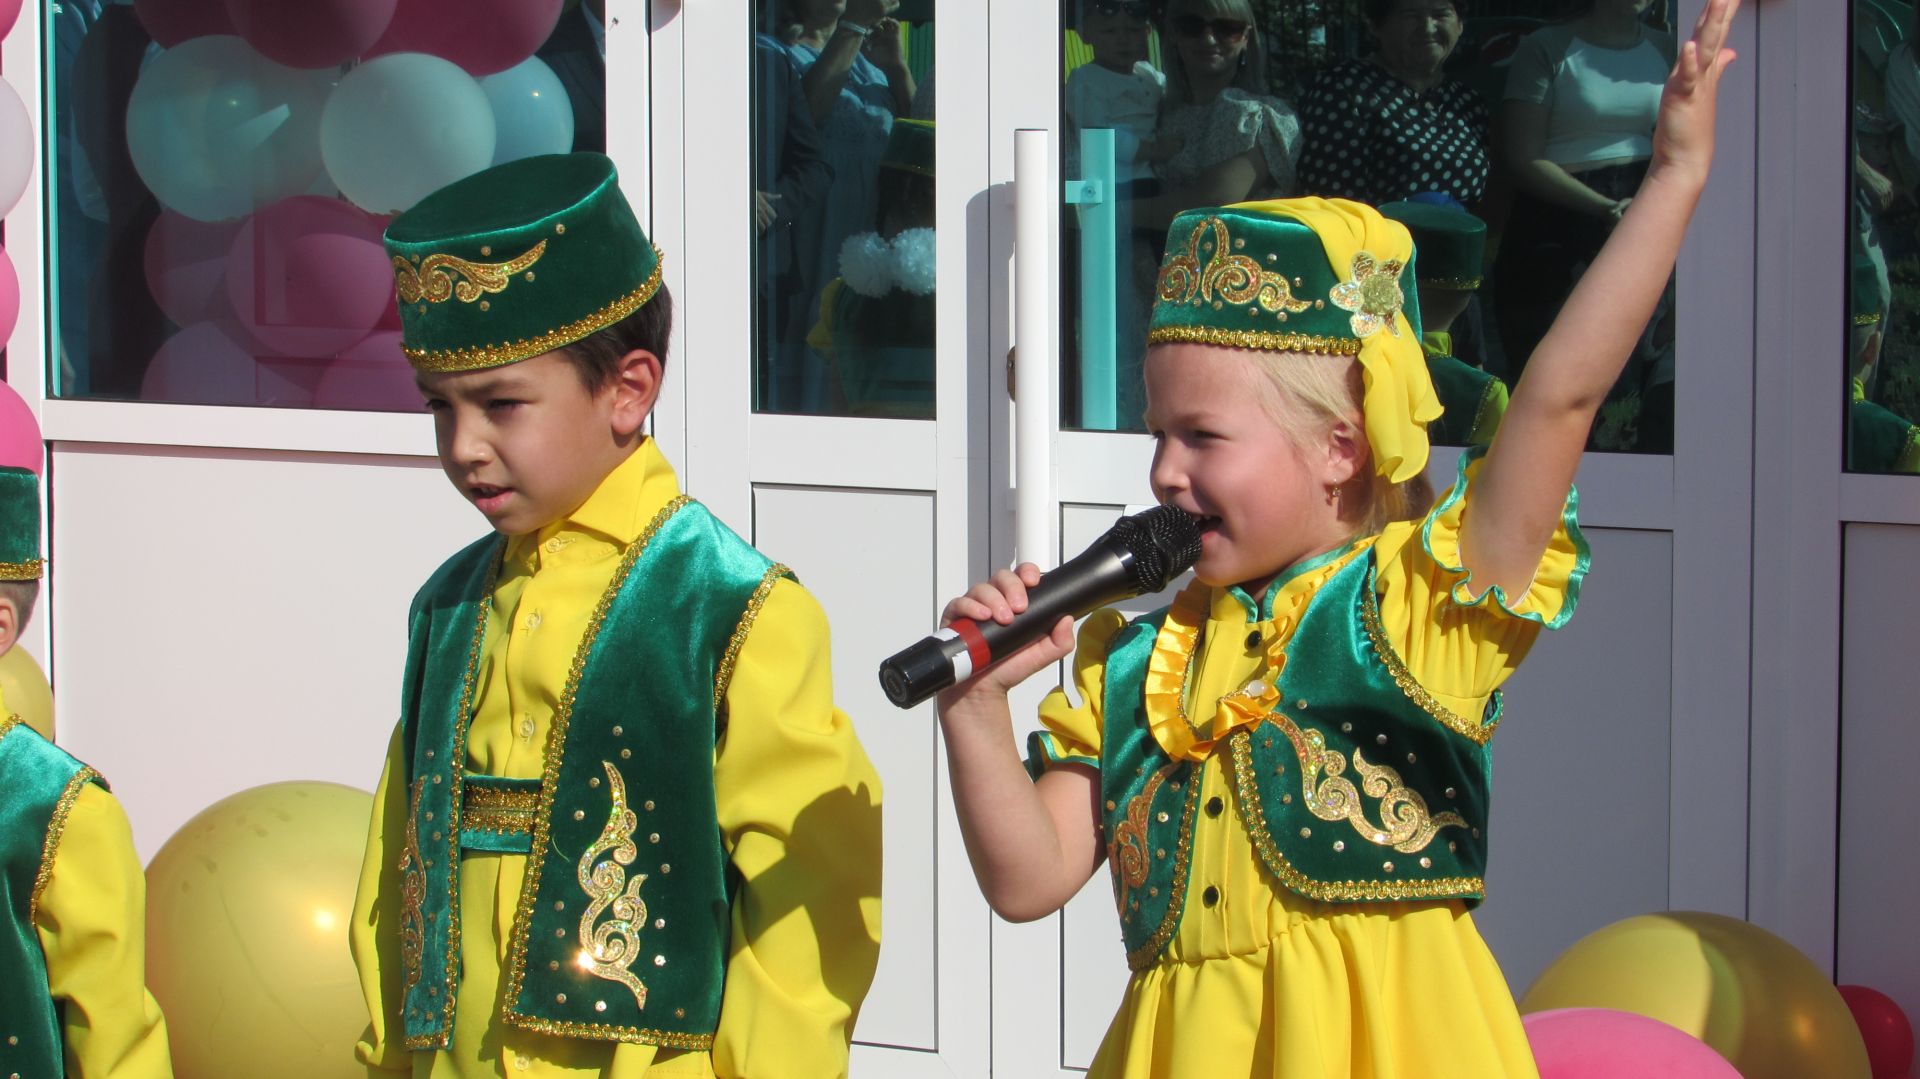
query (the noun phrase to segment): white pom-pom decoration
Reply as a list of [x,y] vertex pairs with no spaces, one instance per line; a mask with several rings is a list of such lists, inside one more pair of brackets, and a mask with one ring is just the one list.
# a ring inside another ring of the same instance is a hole
[[840,275],[848,287],[861,296],[882,297],[894,287],[894,273],[890,248],[887,242],[872,231],[850,235],[843,243],[840,254]]
[[897,235],[892,242],[894,261],[894,282],[900,288],[916,296],[933,295],[936,282],[936,243],[934,230],[929,228],[916,228],[906,230]]

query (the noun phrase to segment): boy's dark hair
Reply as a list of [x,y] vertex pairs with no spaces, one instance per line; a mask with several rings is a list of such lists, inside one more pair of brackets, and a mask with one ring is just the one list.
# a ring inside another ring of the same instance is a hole
[[616,377],[619,361],[633,350],[645,350],[658,357],[664,370],[667,363],[672,321],[672,299],[666,286],[663,282],[650,299],[623,319],[562,348],[589,393],[594,394],[610,385]]
[[11,600],[18,612],[19,620],[19,627],[24,627],[31,619],[40,591],[41,582],[37,579],[23,581],[0,581],[0,598]]
[[[1399,0],[1365,0],[1363,7],[1363,15],[1369,23],[1379,23],[1388,17],[1397,7]],[[1458,18],[1464,19],[1466,15],[1464,0],[1445,0]]]

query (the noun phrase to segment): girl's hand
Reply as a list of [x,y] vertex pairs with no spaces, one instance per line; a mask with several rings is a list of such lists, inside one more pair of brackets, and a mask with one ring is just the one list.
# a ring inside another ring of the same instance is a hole
[[1691,39],[1682,46],[1677,63],[1664,89],[1653,141],[1653,155],[1649,173],[1677,171],[1704,182],[1713,155],[1718,79],[1735,58],[1734,51],[1724,46],[1740,0],[1709,0],[1696,25]]
[[898,8],[900,0],[847,0],[842,17],[872,30],[878,30],[878,23]]
[[[1057,662],[1074,650],[1072,618],[1062,617],[1049,634],[940,694],[941,711],[977,691],[1003,694],[1041,669]],[[1039,582],[1041,572],[1033,563],[1023,563],[1015,569],[998,571],[987,581],[976,585],[964,595],[949,602],[942,613],[941,626],[945,626],[960,618],[1006,624],[1027,607],[1027,590]]]

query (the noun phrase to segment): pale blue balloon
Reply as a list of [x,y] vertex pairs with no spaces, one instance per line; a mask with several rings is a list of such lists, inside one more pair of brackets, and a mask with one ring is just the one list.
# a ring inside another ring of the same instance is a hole
[[491,165],[495,147],[495,121],[489,99],[473,77],[449,61],[422,53],[393,53],[368,61],[347,72],[329,99],[320,123],[320,149],[328,173],[342,194],[361,208],[381,215],[403,212],[431,192]]
[[571,152],[575,124],[570,101],[560,80],[539,57],[530,57],[511,68],[478,79],[493,108],[496,127],[496,142],[493,164],[539,155]]
[[212,35],[187,40],[154,56],[142,69],[130,97],[127,124],[128,145],[135,169],[163,206],[199,221],[218,221],[246,216],[259,206],[306,191],[322,172],[318,127],[334,78],[332,72],[294,70],[262,57],[236,35]]

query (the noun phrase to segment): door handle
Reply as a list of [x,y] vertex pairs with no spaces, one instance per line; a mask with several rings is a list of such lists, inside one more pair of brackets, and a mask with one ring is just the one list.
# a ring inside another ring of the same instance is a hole
[[1054,311],[1057,292],[1053,253],[1053,209],[1061,190],[1048,129],[1019,129],[1014,134],[1014,346],[1022,351],[1021,362],[1013,366],[1009,387],[1014,399],[1014,530],[1016,559],[1048,568],[1056,561],[1057,544],[1053,540],[1053,441],[1056,424],[1055,388],[1058,384],[1058,325]]

